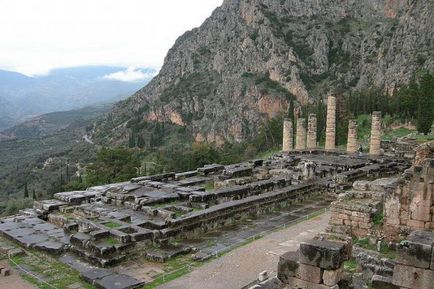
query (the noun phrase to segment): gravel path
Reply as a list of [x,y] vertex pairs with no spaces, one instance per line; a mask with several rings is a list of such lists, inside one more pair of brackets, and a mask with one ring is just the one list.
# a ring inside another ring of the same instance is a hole
[[275,232],[249,244],[234,250],[219,258],[209,262],[190,273],[161,286],[157,289],[239,289],[253,281],[257,278],[258,273],[265,270],[270,273],[276,271],[278,260],[280,255],[288,251],[295,251],[298,247],[299,243],[309,239],[326,229],[330,215],[329,211],[313,219],[299,223],[291,227]]

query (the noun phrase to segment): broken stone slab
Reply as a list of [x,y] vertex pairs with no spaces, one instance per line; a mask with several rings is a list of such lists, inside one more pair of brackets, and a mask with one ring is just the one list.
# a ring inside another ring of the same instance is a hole
[[50,253],[55,254],[61,254],[64,250],[66,245],[56,241],[49,241],[51,240],[40,243],[34,245],[34,248]]
[[302,242],[300,245],[299,255],[299,259],[300,263],[314,266],[319,267],[323,269],[330,270],[338,269],[341,267],[346,255],[345,245],[344,243],[334,242],[326,240],[312,240],[308,242]]
[[121,274],[111,274],[95,281],[94,284],[97,288],[106,289],[133,289],[142,287],[145,283],[144,282],[127,275]]
[[424,269],[430,268],[432,264],[432,253],[434,241],[434,232],[422,231],[414,231],[408,236],[407,240],[403,241],[399,244],[398,249],[399,254],[396,262],[400,264],[411,266]]
[[392,277],[387,277],[379,275],[373,275],[372,279],[371,280],[372,288],[379,289],[399,289],[399,287],[393,284],[392,283]]
[[93,284],[95,280],[101,279],[112,274],[112,273],[110,270],[97,268],[89,268],[91,269],[81,271],[80,273],[80,277],[87,282]]

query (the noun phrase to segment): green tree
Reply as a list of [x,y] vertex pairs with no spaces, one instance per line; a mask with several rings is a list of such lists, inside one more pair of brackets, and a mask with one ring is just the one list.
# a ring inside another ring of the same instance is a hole
[[24,186],[24,198],[28,198],[29,196],[28,186],[27,181]]
[[113,149],[103,148],[97,153],[96,161],[86,167],[85,181],[87,185],[97,185],[125,181],[137,175],[137,168],[140,167],[140,161],[133,151],[127,148],[119,147]]
[[430,132],[433,121],[434,115],[434,78],[431,74],[426,74],[420,79],[419,90],[419,98],[417,114],[417,130],[421,133],[427,134]]

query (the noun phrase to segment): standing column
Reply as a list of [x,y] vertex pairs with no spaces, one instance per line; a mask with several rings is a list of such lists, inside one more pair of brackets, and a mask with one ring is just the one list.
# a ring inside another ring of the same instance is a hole
[[317,138],[317,119],[316,114],[312,114],[314,113],[310,114],[309,113],[308,122],[307,142],[307,148],[310,149],[316,148]]
[[284,118],[283,133],[283,140],[282,151],[284,152],[288,152],[293,150],[293,125],[292,120]]
[[373,155],[380,155],[381,143],[381,112],[377,111],[376,111],[372,113],[372,124],[371,131],[370,150],[370,154]]
[[306,122],[304,118],[298,118],[297,121],[296,140],[296,149],[298,150],[302,150],[306,148],[306,135],[305,122]]
[[328,150],[334,150],[335,148],[336,123],[336,99],[333,95],[328,97],[327,108],[327,115],[326,132],[326,136],[325,149]]
[[356,120],[349,120],[348,130],[347,149],[347,153],[349,154],[353,154],[357,152],[357,124]]

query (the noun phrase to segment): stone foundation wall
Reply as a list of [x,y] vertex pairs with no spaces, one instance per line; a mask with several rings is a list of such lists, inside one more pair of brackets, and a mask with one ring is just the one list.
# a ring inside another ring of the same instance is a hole
[[387,234],[391,236],[397,236],[403,233],[423,229],[434,229],[434,192],[433,188],[434,184],[434,159],[429,159],[421,166],[415,166],[404,174],[399,185],[393,193],[385,200],[384,213],[384,228]]

